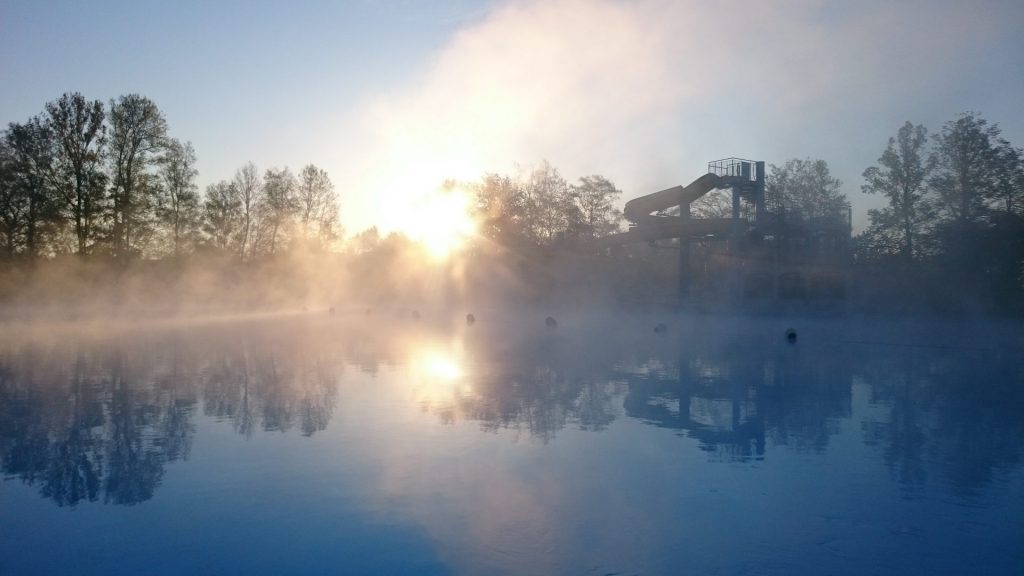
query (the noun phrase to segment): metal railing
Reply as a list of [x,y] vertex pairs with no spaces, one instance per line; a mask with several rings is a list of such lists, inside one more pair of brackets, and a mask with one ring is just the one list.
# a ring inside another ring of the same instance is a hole
[[736,158],[728,158],[714,161],[708,162],[708,172],[721,176],[741,177],[746,178],[753,182],[756,181],[756,162],[751,160]]

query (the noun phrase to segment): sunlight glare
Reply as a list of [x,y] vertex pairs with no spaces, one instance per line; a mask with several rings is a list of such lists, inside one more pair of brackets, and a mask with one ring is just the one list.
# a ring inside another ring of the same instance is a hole
[[447,347],[425,346],[414,352],[410,365],[413,385],[411,390],[418,406],[449,406],[458,398],[472,393],[472,389],[461,361],[461,354]]
[[426,354],[423,359],[423,366],[427,374],[435,378],[450,382],[459,379],[463,373],[461,368],[457,362],[451,357],[434,352]]
[[436,261],[444,260],[465,246],[468,240],[475,235],[477,228],[472,214],[474,195],[472,189],[458,183],[472,181],[480,177],[482,172],[471,142],[455,141],[428,141],[397,128],[391,136],[390,158],[380,175],[381,200],[387,212],[382,225],[383,229],[401,232],[422,246],[429,257]]
[[447,258],[465,245],[466,241],[476,233],[476,225],[471,215],[471,206],[470,197],[465,190],[457,187],[435,189],[412,203],[413,208],[402,228],[411,239],[422,244],[432,258],[440,260]]

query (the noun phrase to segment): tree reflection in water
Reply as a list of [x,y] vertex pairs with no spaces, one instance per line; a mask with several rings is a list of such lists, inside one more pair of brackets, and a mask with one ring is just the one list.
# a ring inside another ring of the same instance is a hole
[[39,487],[40,493],[63,506],[89,501],[131,505],[150,499],[161,482],[166,463],[187,457],[195,430],[194,416],[199,407],[208,415],[231,421],[237,431],[250,436],[255,429],[287,431],[296,428],[306,436],[326,428],[335,405],[339,360],[322,348],[306,349],[300,339],[257,331],[216,330],[199,335],[168,332],[96,336],[66,335],[5,342],[0,350],[0,460],[4,473]]
[[[615,406],[618,384],[610,373],[615,358],[596,352],[589,342],[563,338],[549,332],[527,333],[486,337],[463,342],[462,356],[470,358],[467,374],[461,378],[469,385],[447,390],[443,387],[429,395],[419,397],[418,401],[424,410],[435,413],[445,425],[466,420],[478,421],[484,431],[511,430],[549,441],[565,426],[572,425],[584,430],[600,431],[607,427],[621,410]],[[428,342],[417,346],[436,349],[437,344]],[[429,375],[420,374],[417,379],[430,381]]]
[[146,347],[126,349],[108,342],[77,342],[68,346],[54,340],[9,344],[0,357],[0,453],[4,471],[40,488],[41,493],[61,505],[74,505],[83,500],[97,500],[117,504],[134,504],[151,498],[162,476],[165,463],[188,455],[193,433],[192,414],[197,403],[196,393],[187,386],[189,372],[195,361],[172,352],[165,354]]
[[909,497],[923,489],[930,475],[937,476],[960,496],[969,497],[991,482],[994,476],[1008,474],[1021,462],[1021,448],[1024,432],[1024,356],[1020,348],[995,346],[991,349],[953,350],[942,348],[903,349],[860,366],[860,375],[871,384],[872,401],[887,408],[888,418],[866,418],[862,423],[865,442],[881,451],[887,467]]
[[[567,426],[588,431],[604,431],[622,417],[633,418],[693,440],[715,460],[743,461],[763,459],[778,449],[824,453],[844,422],[854,421],[867,445],[875,447],[895,479],[910,496],[936,477],[966,497],[1019,466],[1024,435],[1024,363],[1019,342],[979,349],[876,345],[824,338],[806,338],[797,346],[786,345],[773,331],[677,330],[671,337],[657,337],[627,324],[603,331],[562,329],[554,331],[475,326],[470,339],[466,328],[401,327],[383,330],[373,326],[280,321],[244,325],[97,334],[67,333],[0,341],[0,465],[4,474],[39,488],[40,493],[63,507],[89,500],[128,506],[152,498],[169,462],[188,457],[198,413],[230,424],[247,437],[259,431],[297,432],[308,437],[327,428],[340,401],[338,386],[347,365],[372,376],[383,369],[407,375],[411,401],[443,423],[474,422],[489,433],[509,431],[548,442]],[[858,386],[866,390],[868,407],[860,414],[853,399]]]

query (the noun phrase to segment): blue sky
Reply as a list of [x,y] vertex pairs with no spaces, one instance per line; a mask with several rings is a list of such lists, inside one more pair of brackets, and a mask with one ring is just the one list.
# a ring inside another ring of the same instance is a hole
[[697,178],[708,160],[736,155],[780,163],[791,157],[821,157],[829,162],[854,204],[856,221],[882,200],[860,195],[860,173],[878,158],[889,136],[907,119],[935,130],[962,110],[975,110],[1002,126],[1005,137],[1024,147],[1024,3],[1009,1],[955,2],[692,2],[661,0],[590,0],[426,2],[375,0],[344,2],[1,2],[0,13],[0,122],[22,121],[67,90],[104,100],[134,91],[152,98],[165,113],[175,137],[192,141],[198,153],[201,185],[230,177],[237,167],[251,160],[262,168],[314,163],[328,170],[340,193],[344,222],[351,233],[376,223],[388,228],[402,227],[399,206],[413,205],[419,183],[447,176],[468,178],[486,171],[510,172],[548,160],[571,179],[594,173],[606,175],[623,188],[625,199]]

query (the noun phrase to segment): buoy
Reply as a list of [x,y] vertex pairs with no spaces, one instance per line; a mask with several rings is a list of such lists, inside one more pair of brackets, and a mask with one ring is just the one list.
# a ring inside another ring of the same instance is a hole
[[667,332],[667,325],[664,323],[658,323],[654,328],[654,332],[659,334],[663,334]]
[[553,317],[549,316],[545,319],[545,325],[550,329],[557,327],[557,322]]
[[797,333],[794,328],[790,328],[786,330],[785,336],[788,342],[795,343],[797,339]]
[[473,325],[475,322],[475,316],[471,313],[470,313],[466,315],[465,320],[467,325]]
[[419,320],[420,318],[420,313],[418,312],[419,311],[413,310],[411,314],[412,318],[415,320]]
[[329,314],[330,316],[334,316],[336,311],[335,310],[335,309],[332,305],[329,309]]

